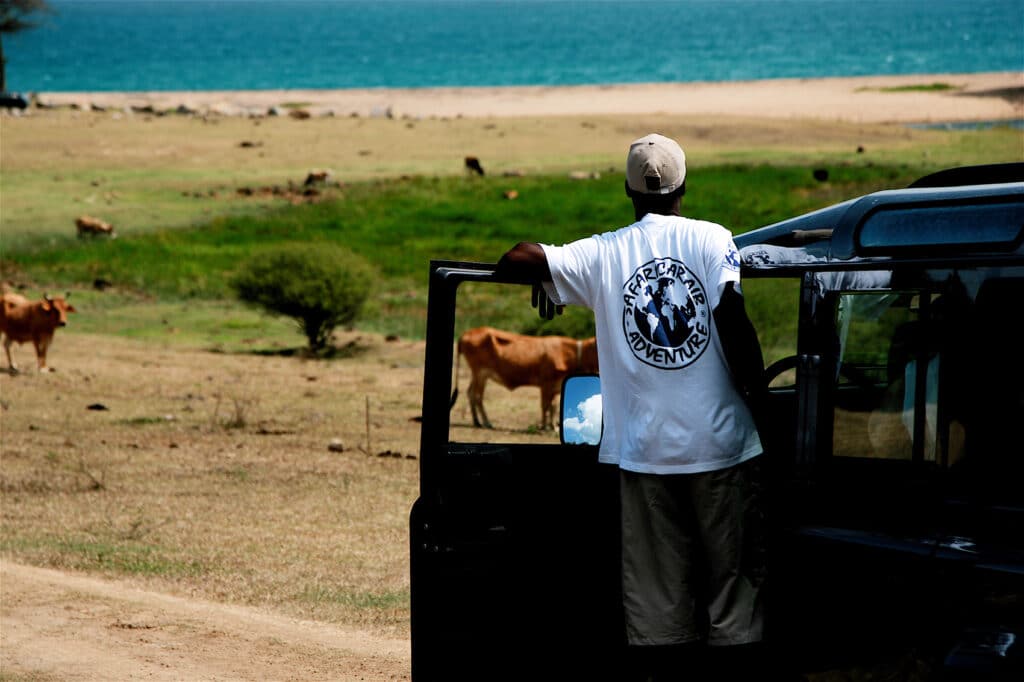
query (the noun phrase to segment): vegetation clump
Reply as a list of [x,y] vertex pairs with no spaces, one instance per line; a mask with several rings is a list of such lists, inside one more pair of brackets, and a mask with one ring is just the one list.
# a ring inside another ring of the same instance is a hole
[[370,270],[366,262],[345,248],[334,244],[313,243],[288,245],[269,252],[260,253],[249,260],[231,282],[231,286],[242,301],[262,308],[268,312],[293,318],[307,339],[310,351],[317,353],[325,349],[335,328],[352,323],[359,315],[369,291]]
[[962,88],[945,82],[934,82],[927,84],[922,84],[886,87],[880,89],[884,92],[940,92],[963,89]]

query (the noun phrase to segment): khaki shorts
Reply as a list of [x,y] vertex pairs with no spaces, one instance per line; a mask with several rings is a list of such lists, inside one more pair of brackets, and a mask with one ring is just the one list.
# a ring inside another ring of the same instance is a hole
[[764,526],[762,514],[760,456],[723,470],[697,474],[655,475],[621,470],[623,591],[628,642],[632,645],[675,645],[706,639],[711,646],[745,644],[762,640],[765,563]]

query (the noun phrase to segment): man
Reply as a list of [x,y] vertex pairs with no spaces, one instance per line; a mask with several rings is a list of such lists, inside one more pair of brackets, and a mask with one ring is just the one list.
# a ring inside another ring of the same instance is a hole
[[534,299],[546,317],[563,304],[580,304],[594,309],[601,374],[604,427],[599,459],[620,468],[623,594],[627,640],[650,679],[694,679],[697,665],[706,661],[715,680],[746,678],[763,636],[764,547],[759,492],[761,444],[750,407],[764,392],[762,352],[741,298],[738,254],[730,233],[720,225],[679,216],[685,188],[685,154],[675,141],[655,133],[632,142],[627,158],[626,192],[633,202],[636,223],[562,246],[520,242],[498,261],[498,274],[543,282],[543,293]]

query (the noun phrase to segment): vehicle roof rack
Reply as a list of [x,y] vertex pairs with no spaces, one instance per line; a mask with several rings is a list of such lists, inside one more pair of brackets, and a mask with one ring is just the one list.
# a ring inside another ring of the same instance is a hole
[[967,166],[946,169],[922,177],[910,184],[908,188],[933,188],[972,185],[997,184],[1015,182],[1024,182],[1024,163],[1008,163]]

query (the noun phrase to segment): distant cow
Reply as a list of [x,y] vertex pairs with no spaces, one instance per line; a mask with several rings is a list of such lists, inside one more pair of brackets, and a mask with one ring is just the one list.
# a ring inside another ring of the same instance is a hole
[[493,379],[509,390],[522,386],[539,386],[541,393],[541,429],[553,428],[553,403],[566,376],[575,373],[596,373],[598,369],[596,338],[580,340],[562,336],[525,336],[488,327],[479,327],[467,331],[458,339],[456,363],[456,388],[452,400],[453,405],[457,394],[459,358],[464,355],[472,375],[468,391],[474,426],[492,428],[483,406],[484,387],[488,379]]
[[484,176],[485,174],[484,170],[478,158],[474,156],[467,156],[464,161],[467,172],[478,174],[480,176]]
[[314,170],[309,172],[303,184],[307,187],[320,185],[324,185],[332,179],[332,173],[328,170]]
[[66,302],[66,297],[52,297],[44,294],[43,300],[31,302],[21,295],[7,292],[0,296],[0,329],[9,369],[13,374],[17,368],[11,357],[10,347],[13,342],[21,344],[31,340],[35,348],[39,372],[52,371],[46,365],[46,352],[52,340],[56,328],[66,326],[68,313],[76,312],[74,307]]
[[78,237],[104,235],[112,238],[116,236],[113,225],[100,219],[86,215],[82,215],[75,221]]

